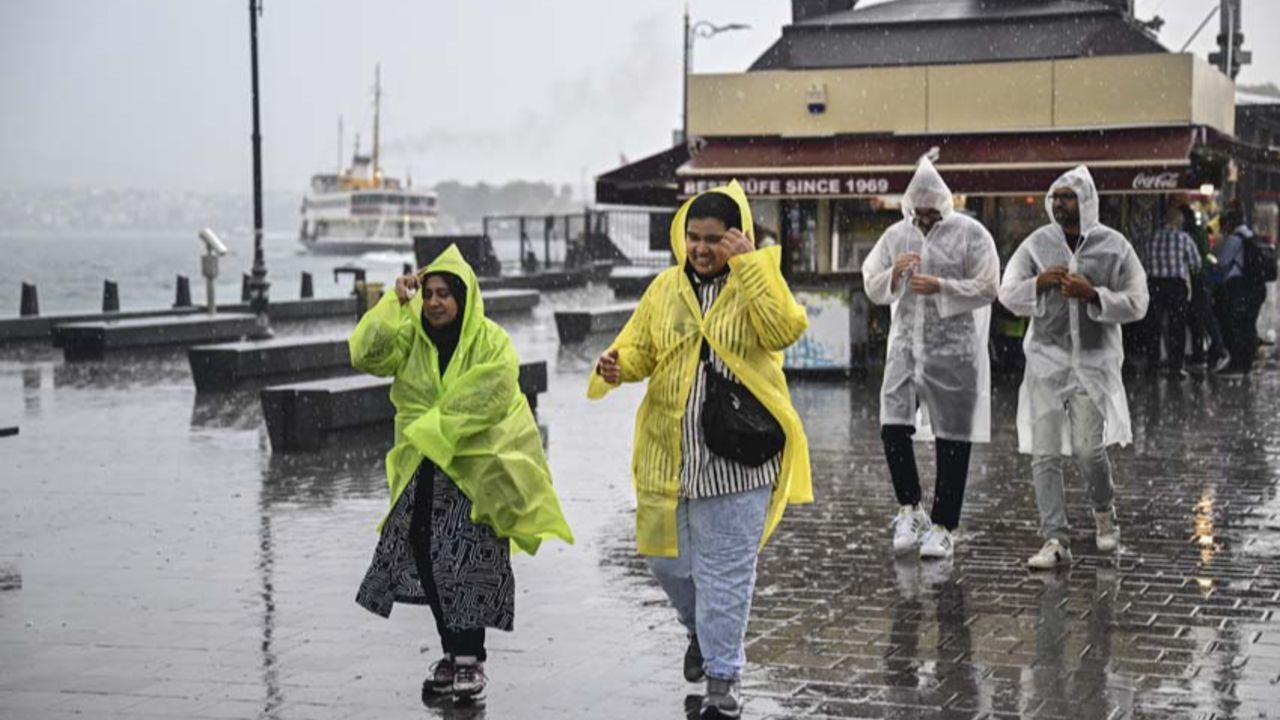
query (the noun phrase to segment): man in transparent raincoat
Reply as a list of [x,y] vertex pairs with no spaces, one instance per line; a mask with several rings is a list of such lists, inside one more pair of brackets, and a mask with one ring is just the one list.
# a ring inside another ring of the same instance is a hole
[[[894,552],[905,553],[918,547],[922,559],[947,559],[954,553],[953,532],[959,525],[972,443],[990,441],[990,374],[988,349],[989,313],[999,285],[999,259],[992,236],[979,222],[954,210],[950,191],[928,158],[922,158],[902,202],[904,219],[887,228],[861,267],[867,296],[874,304],[892,304],[892,320],[881,393],[881,436],[900,510],[894,520]],[[937,475],[931,512],[927,514],[920,508],[921,490],[911,437],[923,440],[936,438]]]
[[1017,421],[1020,452],[1032,454],[1032,474],[1045,544],[1027,563],[1032,569],[1051,569],[1072,562],[1060,457],[1072,456],[1088,484],[1096,525],[1097,548],[1108,553],[1117,547],[1120,533],[1114,512],[1112,475],[1106,449],[1111,444],[1127,444],[1132,438],[1128,407],[1121,374],[1124,353],[1120,326],[1144,318],[1149,302],[1146,274],[1131,244],[1122,234],[1100,223],[1098,193],[1087,167],[1079,166],[1055,180],[1048,192],[1045,205],[1053,222],[1036,230],[1020,245],[1006,267],[999,295],[1000,302],[1013,313],[1032,319],[1024,343],[1026,369],[1020,390]]

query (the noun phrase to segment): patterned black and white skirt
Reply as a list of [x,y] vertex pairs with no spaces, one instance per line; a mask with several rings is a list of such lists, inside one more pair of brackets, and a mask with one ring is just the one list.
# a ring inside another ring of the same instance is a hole
[[[423,462],[386,521],[371,563],[357,592],[356,602],[375,614],[388,618],[394,603],[433,604],[436,599],[446,627],[455,630],[489,627],[508,631],[513,628],[515,587],[508,540],[498,537],[489,526],[470,521],[471,502],[444,473],[428,460]],[[429,541],[431,581],[425,588],[414,549],[425,545]],[[418,522],[414,522],[416,504],[429,503],[419,510]]]

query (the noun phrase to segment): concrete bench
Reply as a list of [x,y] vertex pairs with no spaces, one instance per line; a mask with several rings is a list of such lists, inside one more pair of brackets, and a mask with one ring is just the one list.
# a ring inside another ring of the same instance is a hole
[[54,346],[62,348],[66,359],[97,358],[112,350],[184,345],[195,345],[236,340],[253,335],[258,330],[254,315],[227,314],[212,316],[208,315],[152,318],[114,321],[100,321],[55,325],[52,332]]
[[484,289],[482,293],[484,307],[487,316],[525,312],[530,312],[540,302],[541,294],[538,290],[520,289],[500,289],[492,290]]
[[607,281],[607,283],[617,298],[639,298],[656,277],[661,272],[663,268],[641,267],[623,267],[614,267]]
[[[270,387],[261,391],[260,396],[273,452],[314,449],[320,447],[331,433],[390,422],[394,419],[395,409],[388,397],[392,379],[361,375]],[[546,392],[548,381],[546,361],[521,363],[519,374],[519,387],[536,413],[538,393]]]
[[349,374],[355,372],[351,365],[346,335],[318,337],[290,337],[190,347],[188,354],[192,374],[198,393],[228,390],[245,381],[286,375]]
[[[183,307],[107,313],[83,313],[51,315],[0,319],[0,344],[50,339],[55,327],[73,323],[110,322],[151,318],[208,317],[204,307]],[[271,321],[289,321],[346,316],[354,317],[356,313],[356,299],[350,296],[338,298],[316,298],[297,300],[275,300],[268,305],[268,315]],[[218,304],[218,313],[249,314],[249,308],[247,303]]]
[[[340,336],[276,338],[257,341],[245,341],[192,347],[189,351],[189,360],[194,381],[199,392],[228,390],[243,382],[276,376],[309,376],[313,378],[354,373],[350,360],[346,334]],[[519,290],[487,292],[484,298],[486,313],[502,314],[530,311],[540,300],[540,292]]]
[[622,328],[634,312],[638,303],[610,305],[584,310],[558,311],[554,314],[559,339],[562,344],[573,344],[581,342],[593,333],[615,331]]
[[497,277],[480,277],[480,284],[488,303],[488,294],[494,290],[519,289],[554,290],[582,286],[593,280],[601,280],[607,277],[611,267],[609,263],[594,263],[589,265],[575,268],[544,270],[528,274],[508,275]]

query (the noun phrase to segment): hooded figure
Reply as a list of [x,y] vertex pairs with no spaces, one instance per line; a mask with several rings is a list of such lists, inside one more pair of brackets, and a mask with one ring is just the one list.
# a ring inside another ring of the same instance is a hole
[[[999,259],[992,236],[978,221],[955,211],[950,191],[928,158],[922,158],[902,200],[903,219],[886,229],[862,266],[865,291],[872,302],[893,307],[881,396],[880,419],[887,458],[901,509],[895,523],[894,550],[904,552],[922,541],[921,557],[948,558],[953,551],[950,533],[958,525],[966,480],[970,443],[990,441],[990,380],[988,332],[992,304],[999,285]],[[932,513],[927,517],[919,510],[920,488],[910,438],[918,431],[920,440],[937,439],[938,475]]]
[[[417,276],[406,276],[362,317],[348,342],[353,367],[373,375],[395,378],[389,396],[396,409],[394,446],[385,458],[390,501],[373,561],[358,592],[357,602],[378,615],[388,616],[395,601],[430,605],[446,652],[424,684],[424,692],[453,694],[455,702],[470,701],[484,689],[484,627],[512,630],[514,614],[514,581],[508,556],[512,548],[535,554],[544,538],[574,542],[553,489],[539,431],[528,403],[518,386],[519,359],[506,331],[485,317],[477,278],[455,245],[451,246]],[[410,298],[402,284],[421,290]],[[454,306],[452,317],[440,308]]]
[[[637,501],[636,532],[639,553],[650,556],[651,567],[690,635],[683,674],[690,682],[708,678],[703,710],[712,706],[728,718],[738,716],[737,682],[745,660],[743,645],[758,553],[777,526],[788,503],[812,502],[808,446],[804,429],[793,406],[782,368],[782,351],[797,340],[808,326],[805,310],[794,299],[780,272],[781,247],[754,249],[752,219],[746,197],[736,181],[687,201],[672,218],[671,241],[676,264],[660,273],[649,286],[633,315],[591,374],[587,396],[598,400],[622,382],[649,381],[635,423],[632,472]],[[713,374],[745,387],[780,426],[784,439],[782,451],[757,467],[709,451],[703,409]]]
[[1070,563],[1060,464],[1061,456],[1074,456],[1089,484],[1097,521],[1099,549],[1114,549],[1119,537],[1112,506],[1112,484],[1106,446],[1131,442],[1130,418],[1121,372],[1124,355],[1121,326],[1144,318],[1149,300],[1146,274],[1132,246],[1123,235],[1099,222],[1099,198],[1088,168],[1080,166],[1056,179],[1046,197],[1046,208],[1053,222],[1036,230],[1023,241],[1007,264],[998,300],[1015,315],[1032,318],[1024,342],[1026,365],[1019,396],[1017,423],[1020,452],[1033,454],[1033,476],[1042,522],[1041,533],[1047,540],[1044,548],[1028,562],[1035,569]]

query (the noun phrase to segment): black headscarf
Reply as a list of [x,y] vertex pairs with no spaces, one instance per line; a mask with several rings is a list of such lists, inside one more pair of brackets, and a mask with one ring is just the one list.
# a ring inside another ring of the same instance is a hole
[[439,374],[443,376],[456,349],[459,341],[466,309],[466,287],[460,278],[450,273],[438,272],[428,274],[422,278],[422,292],[426,293],[426,280],[434,276],[444,280],[457,304],[458,311],[454,321],[444,327],[436,328],[431,325],[424,315],[421,321],[425,332],[437,349],[438,354]]

